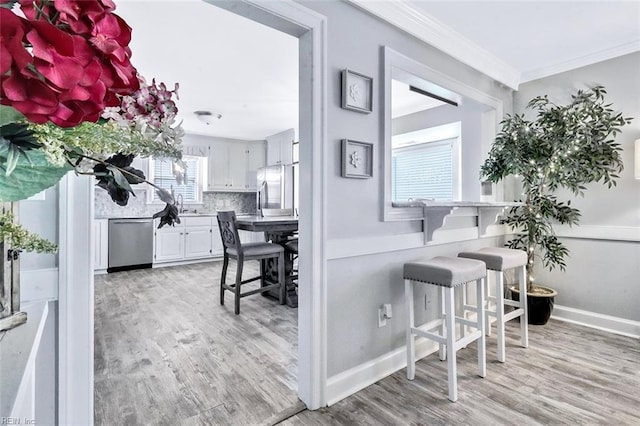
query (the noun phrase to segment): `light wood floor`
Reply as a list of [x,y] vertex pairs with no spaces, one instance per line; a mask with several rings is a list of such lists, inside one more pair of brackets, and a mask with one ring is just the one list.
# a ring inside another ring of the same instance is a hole
[[474,344],[458,352],[458,402],[450,403],[447,398],[446,363],[439,361],[435,353],[418,362],[414,381],[407,381],[404,369],[330,407],[315,411],[305,411],[282,423],[287,426],[304,425],[520,425],[640,425],[640,341],[566,323],[553,320],[546,326],[530,326],[530,347],[525,349],[517,347],[518,323],[510,322],[508,328],[510,337],[507,341],[507,363],[501,364],[495,361],[495,333],[489,340],[487,377],[483,379],[477,376],[477,353]]
[[[97,425],[259,425],[296,405],[295,377],[297,311],[277,304],[258,295],[242,299],[240,317],[233,316],[232,303],[222,308],[218,303],[219,263],[118,273],[96,278],[95,417]],[[315,425],[640,425],[640,341],[553,320],[546,326],[530,326],[530,346],[527,350],[517,346],[518,323],[508,324],[507,363],[495,362],[495,333],[488,341],[488,371],[485,379],[477,377],[475,343],[458,352],[458,403],[450,403],[446,397],[446,363],[440,362],[435,354],[418,362],[415,381],[407,381],[404,369],[330,407],[315,411],[305,411],[280,423],[288,426]]]
[[[96,276],[95,284],[95,425],[246,425],[259,424],[297,403],[296,370],[297,344],[297,310],[258,295],[242,298],[240,316],[233,315],[233,296],[228,292],[225,306],[219,306],[219,281],[221,262],[176,267],[140,270]],[[254,276],[256,269],[245,269],[245,277]]]

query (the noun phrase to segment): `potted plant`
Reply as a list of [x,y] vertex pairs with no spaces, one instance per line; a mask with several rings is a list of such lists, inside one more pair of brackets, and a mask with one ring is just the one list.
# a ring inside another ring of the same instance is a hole
[[512,207],[503,222],[514,230],[515,236],[506,244],[511,248],[524,250],[528,253],[527,282],[529,317],[530,324],[545,324],[551,315],[556,291],[535,283],[534,266],[537,261],[549,270],[566,268],[565,259],[569,252],[567,248],[557,237],[553,228],[554,224],[578,225],[581,214],[578,209],[571,207],[571,200],[561,201],[556,194],[557,189],[566,189],[575,195],[584,196],[588,183],[599,182],[610,188],[615,185],[623,166],[621,155],[622,147],[614,141],[622,126],[631,121],[605,103],[606,89],[600,85],[590,89],[577,91],[566,105],[559,105],[550,101],[547,95],[536,97],[528,103],[527,108],[535,113],[535,118],[531,122],[522,114],[507,115],[501,123],[501,130],[494,142],[487,159],[481,168],[481,176],[490,182],[497,182],[511,175],[522,178],[523,205]]

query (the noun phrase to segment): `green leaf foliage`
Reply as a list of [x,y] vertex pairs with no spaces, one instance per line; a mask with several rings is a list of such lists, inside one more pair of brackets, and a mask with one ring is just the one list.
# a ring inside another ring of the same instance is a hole
[[527,120],[524,114],[507,115],[501,123],[501,130],[494,142],[487,159],[481,167],[481,178],[495,183],[510,175],[521,177],[525,205],[512,208],[504,222],[515,230],[516,236],[508,243],[509,247],[527,251],[529,259],[528,272],[531,277],[536,254],[540,255],[544,267],[551,270],[557,267],[564,269],[568,250],[555,236],[552,224],[578,225],[581,213],[571,206],[569,201],[559,201],[553,192],[559,189],[567,189],[575,195],[583,196],[588,184],[600,182],[610,188],[615,186],[623,167],[620,144],[615,142],[615,137],[631,119],[612,109],[610,104],[605,103],[606,89],[600,85],[590,89],[577,91],[566,105],[558,105],[550,101],[547,95],[535,97],[528,103],[527,108],[535,112],[535,120]]
[[10,213],[0,213],[0,241],[7,239],[12,249],[22,251],[44,253],[55,253],[59,250],[56,245],[28,231],[16,222],[14,216]]
[[9,143],[0,144],[0,201],[16,201],[25,199],[54,185],[72,168],[66,164],[60,167],[52,165],[48,162],[45,154],[39,150],[31,150],[20,154],[17,158],[15,168],[11,174],[7,176],[8,167],[11,166],[10,162],[10,158],[16,158],[15,155],[10,153]]

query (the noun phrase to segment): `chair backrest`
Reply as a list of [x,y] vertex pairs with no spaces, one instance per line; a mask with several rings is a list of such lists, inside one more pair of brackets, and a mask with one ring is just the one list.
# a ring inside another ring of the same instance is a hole
[[217,211],[217,218],[221,237],[225,252],[230,248],[236,249],[239,253],[241,250],[241,245],[237,227],[236,224],[236,216],[235,211]]
[[270,208],[263,208],[261,211],[263,217],[287,216],[293,216],[293,209],[291,208],[278,209]]

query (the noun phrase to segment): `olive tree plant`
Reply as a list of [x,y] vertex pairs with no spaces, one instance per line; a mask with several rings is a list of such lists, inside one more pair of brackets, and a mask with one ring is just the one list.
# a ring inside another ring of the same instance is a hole
[[535,292],[533,270],[537,255],[544,267],[551,270],[557,267],[564,271],[568,249],[554,233],[553,224],[577,225],[581,216],[579,210],[571,206],[571,200],[562,201],[555,194],[556,190],[563,188],[583,197],[589,183],[600,182],[610,188],[615,185],[623,166],[621,155],[622,148],[614,139],[622,127],[632,120],[613,110],[605,101],[606,89],[600,85],[589,89],[577,91],[566,105],[559,105],[550,101],[547,95],[536,97],[528,103],[527,108],[535,112],[535,119],[529,122],[523,114],[508,115],[501,123],[501,130],[494,142],[487,159],[481,168],[481,177],[489,181],[497,182],[510,175],[522,178],[523,205],[512,207],[503,222],[515,231],[515,237],[507,243],[510,248],[526,250],[528,257],[528,292]]

